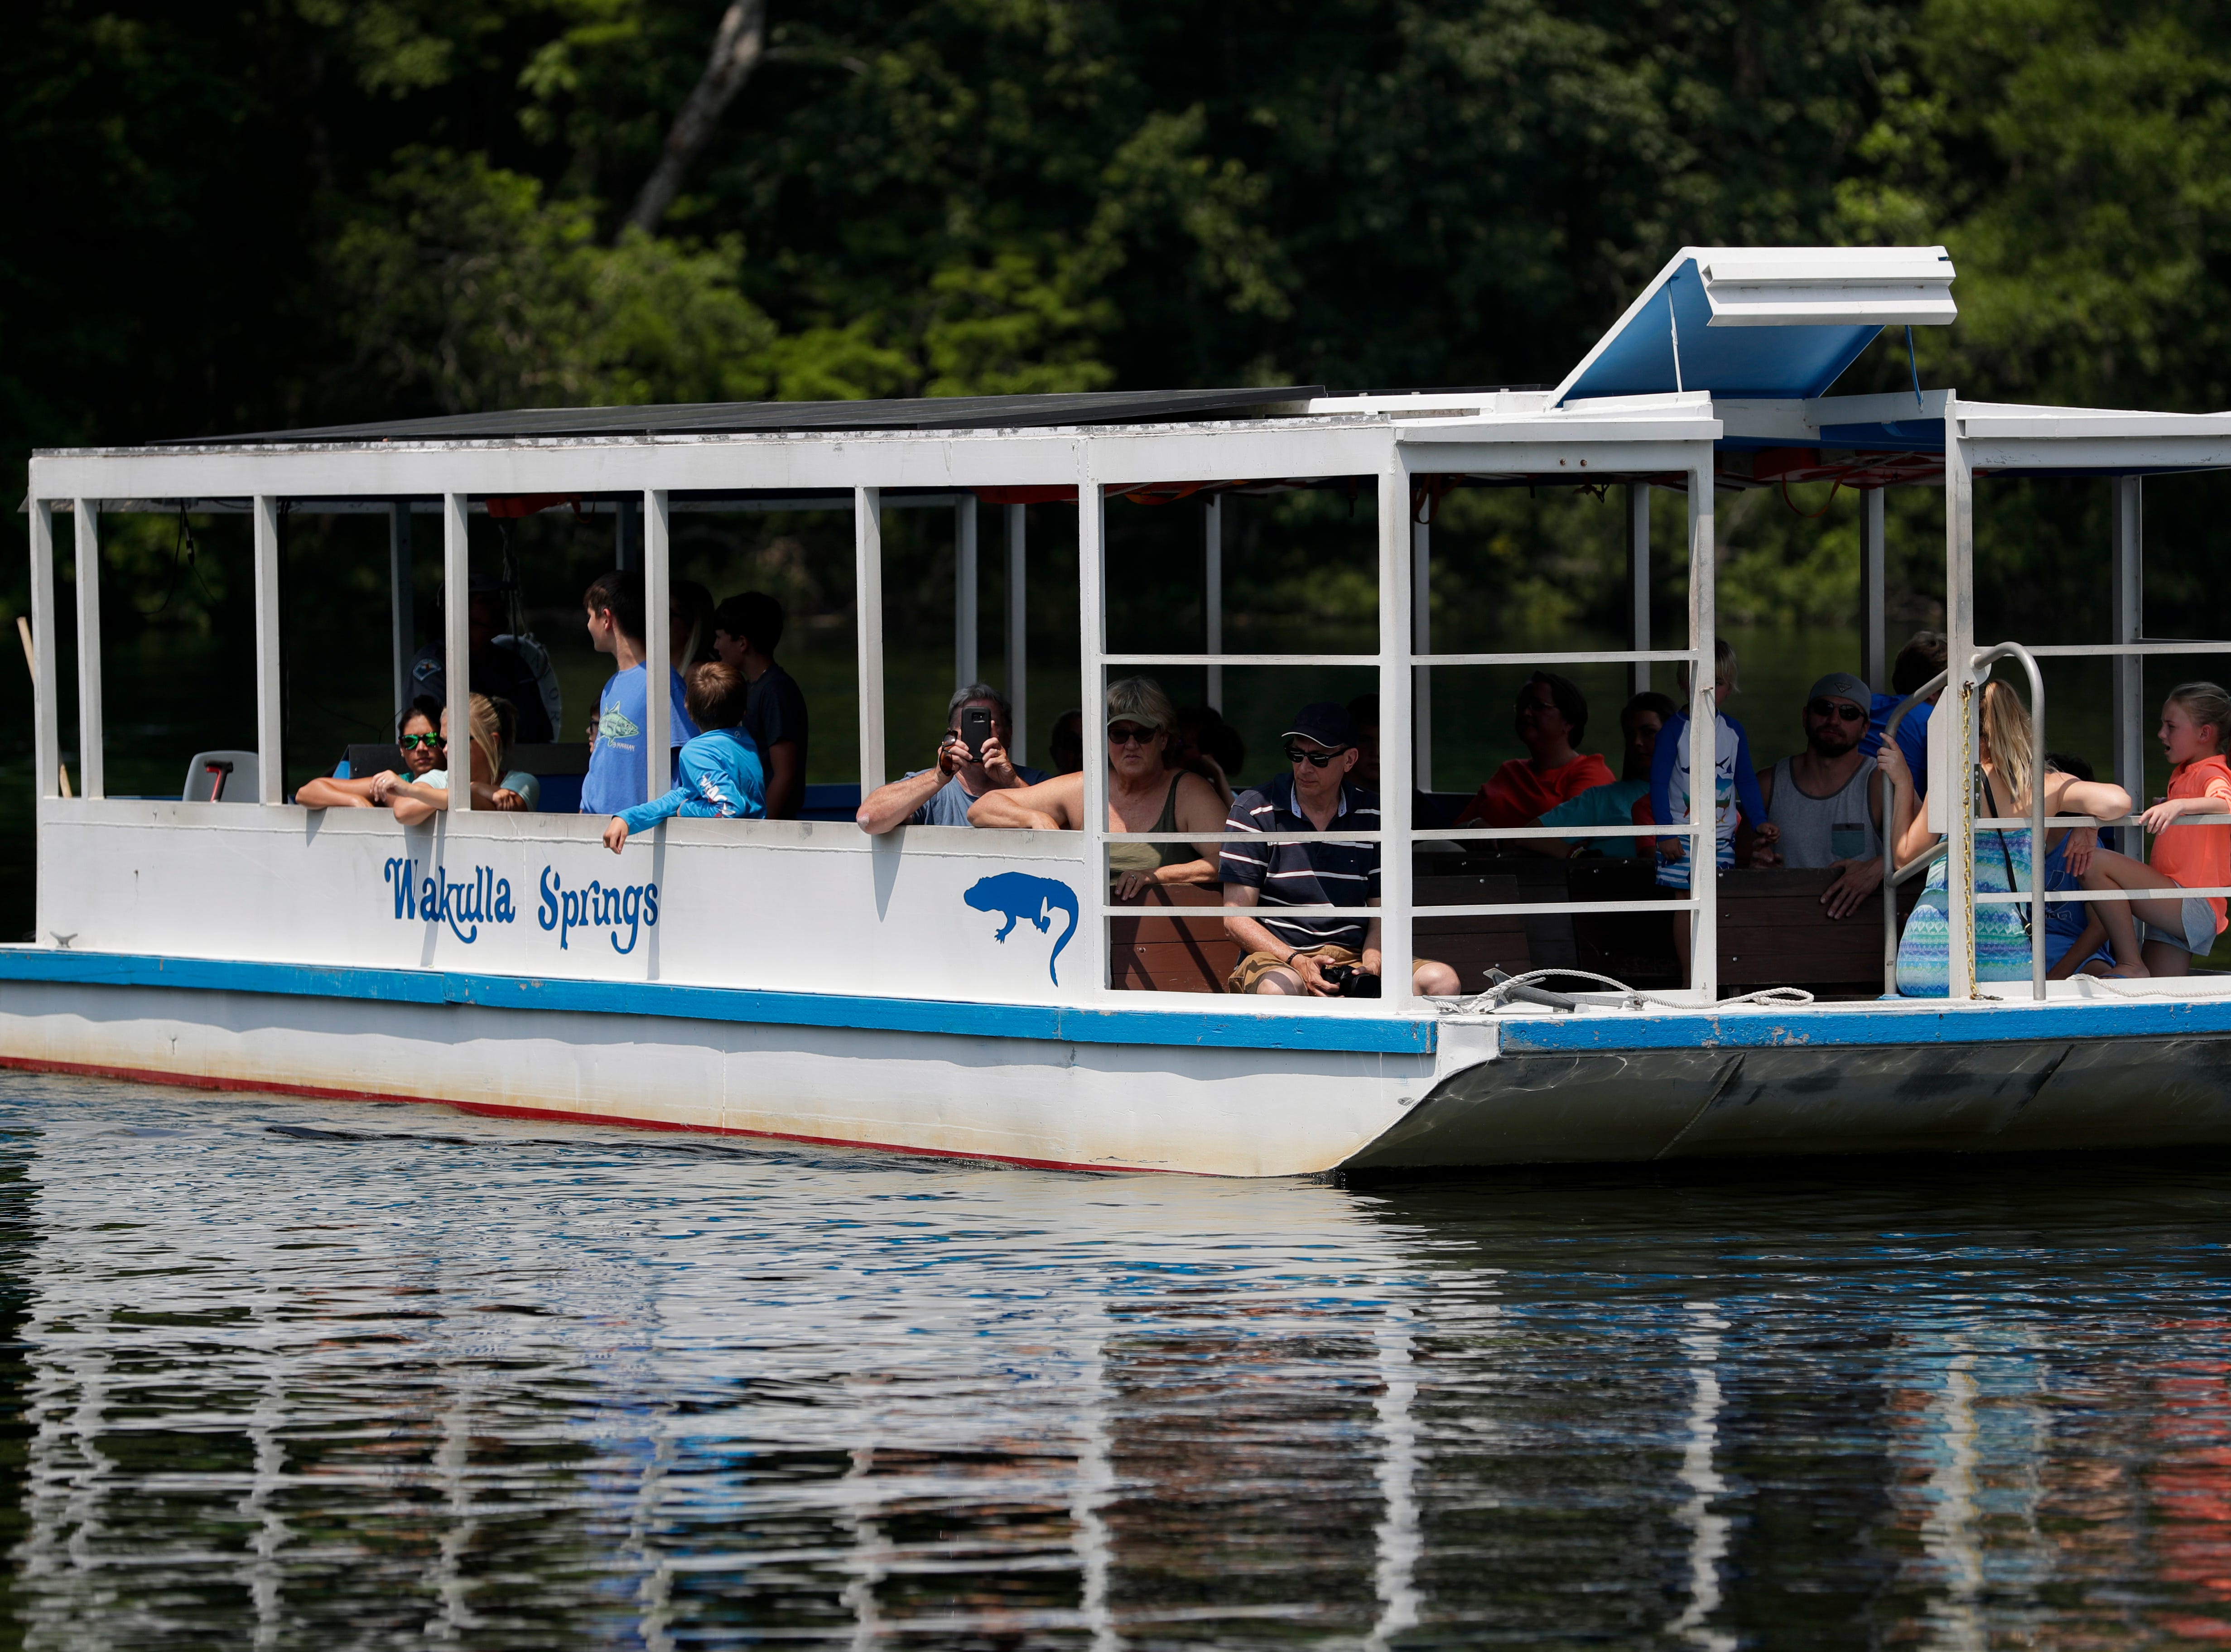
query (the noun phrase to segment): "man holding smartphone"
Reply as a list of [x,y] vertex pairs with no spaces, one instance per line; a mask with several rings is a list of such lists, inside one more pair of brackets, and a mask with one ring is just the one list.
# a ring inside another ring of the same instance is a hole
[[910,824],[968,826],[968,808],[987,791],[1032,784],[1047,778],[1044,772],[1013,763],[1007,749],[1012,738],[1011,708],[1004,695],[988,685],[976,682],[957,692],[949,701],[945,737],[938,749],[936,765],[879,787],[863,801],[855,816],[859,826],[873,836]]

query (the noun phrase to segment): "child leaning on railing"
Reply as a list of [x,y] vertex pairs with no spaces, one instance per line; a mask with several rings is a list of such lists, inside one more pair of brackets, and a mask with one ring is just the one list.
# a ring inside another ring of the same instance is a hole
[[2112,851],[2099,850],[2084,880],[2086,888],[2130,890],[2132,900],[2096,902],[2121,975],[2187,975],[2195,958],[2206,957],[2226,925],[2226,900],[2221,896],[2143,895],[2140,892],[2231,887],[2231,824],[2175,824],[2182,816],[2231,814],[2231,765],[2223,755],[2231,730],[2231,695],[2214,682],[2197,681],[2173,688],[2163,704],[2157,734],[2172,766],[2166,796],[2143,815],[2144,830],[2154,836],[2150,864]]

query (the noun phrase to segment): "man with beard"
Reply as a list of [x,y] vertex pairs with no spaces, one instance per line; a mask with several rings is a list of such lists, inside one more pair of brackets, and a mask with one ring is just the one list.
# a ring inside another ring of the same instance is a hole
[[1848,917],[1879,888],[1882,880],[1879,787],[1875,784],[1877,765],[1860,747],[1868,729],[1872,696],[1866,684],[1851,674],[1836,671],[1815,681],[1802,711],[1807,748],[1779,762],[1760,778],[1770,822],[1780,829],[1777,846],[1782,863],[1794,868],[1834,868],[1840,874],[1821,895],[1831,919]]

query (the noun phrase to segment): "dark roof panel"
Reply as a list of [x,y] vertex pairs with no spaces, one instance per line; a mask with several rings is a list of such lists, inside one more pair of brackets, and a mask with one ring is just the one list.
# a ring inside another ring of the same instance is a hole
[[311,429],[192,438],[154,445],[173,447],[624,436],[798,432],[813,430],[1016,429],[1116,423],[1154,423],[1226,416],[1323,396],[1323,387],[1290,385],[1247,389],[1092,392],[874,401],[724,403],[574,409],[527,409]]

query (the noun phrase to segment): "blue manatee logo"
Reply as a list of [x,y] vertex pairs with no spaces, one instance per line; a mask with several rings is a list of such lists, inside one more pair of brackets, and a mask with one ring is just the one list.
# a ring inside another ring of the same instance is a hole
[[1078,928],[1079,911],[1076,893],[1064,882],[1013,871],[985,876],[964,894],[965,903],[973,909],[1005,915],[1006,922],[993,938],[1003,944],[1020,921],[1029,921],[1042,932],[1050,932],[1052,915],[1057,910],[1067,913],[1068,923],[1062,935],[1055,942],[1049,960],[1049,978],[1058,984],[1055,965],[1060,953]]

